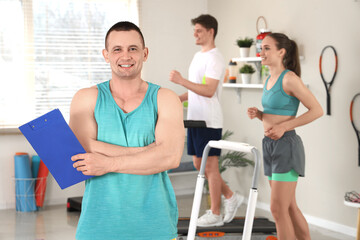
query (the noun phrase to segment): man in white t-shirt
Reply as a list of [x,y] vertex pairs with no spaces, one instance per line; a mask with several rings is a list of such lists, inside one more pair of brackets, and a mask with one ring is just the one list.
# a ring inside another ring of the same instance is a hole
[[[217,33],[217,21],[212,15],[201,15],[191,21],[194,26],[194,35],[197,45],[201,46],[201,51],[197,52],[194,57],[189,68],[189,75],[188,80],[182,77],[180,73],[174,70],[170,74],[170,81],[183,86],[189,91],[179,97],[182,102],[188,100],[188,120],[202,120],[206,122],[206,128],[188,128],[187,142],[188,154],[193,156],[193,161],[196,168],[200,169],[202,153],[207,143],[211,140],[220,140],[222,135],[223,121],[223,117],[220,102],[220,96],[222,88],[222,80],[225,74],[225,62],[220,52],[215,46],[215,37]],[[232,192],[223,180],[219,172],[218,159],[220,155],[221,151],[214,148],[210,150],[207,161],[205,173],[208,180],[211,202],[211,209],[198,219],[197,226],[201,227],[220,226],[233,220],[237,209],[241,204],[244,198]],[[224,204],[225,214],[223,219],[220,211],[221,207],[221,193],[225,198]]]

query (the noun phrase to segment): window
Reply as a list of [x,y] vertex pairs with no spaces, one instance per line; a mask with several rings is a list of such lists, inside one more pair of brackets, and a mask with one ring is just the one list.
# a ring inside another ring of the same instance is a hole
[[6,0],[0,0],[0,128],[15,128],[55,108],[59,108],[67,121],[69,116],[69,107],[73,96],[77,90],[108,80],[111,76],[110,68],[103,58],[102,53],[104,46],[104,40],[107,30],[116,22],[126,20],[138,24],[138,5],[137,0]]

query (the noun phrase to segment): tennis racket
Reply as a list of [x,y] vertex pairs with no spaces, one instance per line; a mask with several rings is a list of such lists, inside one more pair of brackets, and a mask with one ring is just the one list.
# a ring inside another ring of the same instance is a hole
[[360,93],[357,93],[353,98],[350,105],[350,120],[353,127],[355,131],[357,137],[358,143],[358,166],[360,166]]
[[[320,74],[326,90],[327,96],[327,115],[331,115],[331,106],[330,93],[331,87],[333,83],[337,72],[338,62],[337,54],[335,49],[333,46],[327,45],[329,46],[324,47],[321,53],[319,63]],[[335,59],[335,68],[334,73],[330,81],[331,82],[326,81],[326,80],[323,74],[322,67],[322,61],[325,50],[327,49],[330,48],[333,50]]]

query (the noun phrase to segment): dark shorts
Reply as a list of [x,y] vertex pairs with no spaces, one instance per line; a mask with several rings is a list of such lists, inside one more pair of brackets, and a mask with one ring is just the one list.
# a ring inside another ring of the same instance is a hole
[[[187,137],[187,145],[188,155],[195,155],[200,158],[202,157],[203,151],[205,147],[210,140],[221,140],[222,134],[222,129],[206,128],[188,128]],[[208,156],[220,156],[222,150],[214,148],[211,148],[210,152],[209,152]]]
[[299,176],[304,177],[305,175],[305,154],[303,144],[301,138],[296,134],[295,130],[294,130],[283,133],[285,134],[281,138],[277,140],[273,140],[265,136],[262,143],[263,152],[264,168],[264,172],[266,176],[272,176],[272,173],[287,173],[293,169],[297,172]]

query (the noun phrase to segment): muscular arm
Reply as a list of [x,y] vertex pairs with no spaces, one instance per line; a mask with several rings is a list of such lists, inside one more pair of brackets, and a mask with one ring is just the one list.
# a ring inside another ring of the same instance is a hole
[[70,112],[70,118],[69,125],[72,130],[84,148],[87,152],[91,152],[91,142],[96,141],[97,135],[97,125],[94,116],[94,110],[96,102],[98,92],[96,87],[90,87],[92,88],[81,89],[75,94],[71,103]]
[[102,175],[109,172],[115,172],[131,174],[146,175],[158,173],[169,169],[176,168],[180,163],[184,142],[184,129],[182,112],[182,106],[178,97],[172,91],[165,89],[160,89],[158,95],[158,120],[155,129],[155,144],[140,152],[129,154],[125,154],[120,156],[110,157],[98,154],[79,154],[72,157],[72,161],[83,160],[74,163],[74,167],[81,171],[86,175]]
[[200,84],[194,83],[182,77],[180,73],[176,71],[172,71],[170,74],[170,81],[171,81],[182,86],[195,93],[202,96],[211,98],[215,93],[218,85],[220,81],[212,78],[205,77],[205,82],[204,84]]
[[144,151],[146,149],[152,146],[151,145],[144,147],[124,147],[103,142],[97,140],[97,124],[94,115],[94,111],[96,103],[98,90],[95,86],[90,88],[82,89],[77,92],[73,98],[71,105],[70,114],[70,120],[69,125],[81,144],[87,152],[95,153],[99,153],[108,156],[116,156]]

